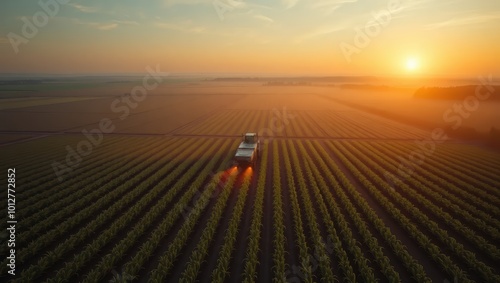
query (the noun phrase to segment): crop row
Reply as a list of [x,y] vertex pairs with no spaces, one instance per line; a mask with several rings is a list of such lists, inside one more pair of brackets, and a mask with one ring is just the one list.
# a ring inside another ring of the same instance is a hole
[[491,168],[500,167],[500,154],[487,150],[477,147],[468,146],[460,144],[449,144],[440,148],[440,152],[441,151],[454,157],[470,165],[475,166],[479,169],[486,169],[488,172]]
[[261,230],[263,219],[264,193],[266,188],[266,177],[268,162],[268,144],[265,144],[261,156],[259,170],[259,175],[257,185],[256,198],[253,205],[254,209],[252,215],[252,220],[250,228],[249,241],[245,260],[245,264],[243,276],[243,282],[247,283],[256,281],[257,275],[258,256],[261,236]]
[[[31,215],[27,216],[25,210],[22,209],[19,217],[23,219],[23,225],[29,226],[29,230],[19,229],[18,240],[25,242],[39,236],[42,231],[46,232],[50,230],[55,226],[59,226],[64,219],[69,215],[73,215],[91,202],[97,199],[108,192],[104,185],[109,182],[109,177],[117,178],[122,174],[128,170],[133,169],[134,165],[138,165],[147,158],[143,158],[127,164],[127,166],[117,163],[107,165],[105,164],[96,169],[104,173],[99,179],[95,179],[87,174],[83,174],[74,180],[76,184],[66,186],[67,182],[62,183],[49,191],[55,195],[47,200],[44,199],[30,207]],[[74,194],[63,198],[67,191]],[[90,170],[96,175],[99,171]],[[22,201],[19,207],[23,208],[24,203]],[[60,226],[57,232],[63,232]],[[30,199],[36,200],[37,196]]]
[[278,142],[273,142],[273,187],[273,212],[274,240],[273,238],[274,248],[273,255],[274,271],[273,282],[286,282],[286,278],[285,269],[286,265],[285,260],[285,248],[286,242],[285,233],[284,216],[281,184],[280,161],[278,147]]
[[287,182],[291,203],[293,216],[294,228],[297,243],[296,243],[299,253],[298,253],[300,264],[300,270],[303,277],[304,282],[313,282],[313,272],[311,264],[310,255],[306,240],[306,237],[304,233],[303,223],[301,217],[301,211],[298,200],[296,189],[290,158],[288,152],[290,152],[285,141],[281,141],[281,147],[283,148],[284,162],[286,170]]
[[[38,200],[44,200],[55,195],[57,193],[65,193],[66,190],[59,190],[54,188],[63,184],[67,187],[72,186],[75,180],[86,174],[92,177],[91,173],[100,172],[95,171],[96,167],[100,167],[107,164],[111,165],[116,162],[119,162],[123,154],[123,149],[115,145],[119,144],[128,148],[136,148],[139,144],[133,140],[127,140],[119,143],[116,139],[115,142],[106,143],[103,147],[99,147],[89,155],[83,159],[79,166],[62,175],[63,179],[62,182],[58,179],[53,167],[48,161],[58,161],[65,166],[68,166],[65,155],[61,158],[53,157],[47,157],[42,161],[51,166],[44,166],[40,168],[36,160],[32,162],[36,165],[29,171],[24,166],[22,172],[29,176],[22,185],[24,189],[20,193],[23,209],[30,209],[32,204],[38,204]],[[156,140],[148,139],[141,142],[140,145],[145,147],[154,142]],[[65,146],[61,146],[58,150],[63,150]],[[25,215],[30,215],[32,211],[28,211]]]
[[[347,260],[347,255],[344,251],[340,251],[340,242],[335,229],[334,224],[335,222],[340,228],[340,232],[344,237],[344,241],[347,246],[347,250],[352,254],[359,270],[358,274],[364,282],[370,282],[376,281],[372,268],[368,265],[368,261],[362,252],[347,223],[334,199],[328,194],[325,198],[329,198],[331,206],[329,208],[333,210],[334,220],[331,217],[321,191],[328,192],[328,187],[317,170],[315,162],[311,159],[307,157],[307,161],[304,167],[305,167],[312,190],[319,206],[322,218],[329,232],[329,236],[333,236],[335,239],[335,243],[339,246],[336,252],[340,257],[340,267],[344,272],[344,279],[352,282],[356,281],[356,276],[351,266]],[[302,156],[309,156],[305,148],[301,142],[297,145]]]
[[[434,191],[421,183],[417,182],[412,178],[408,178],[408,182],[412,184],[415,188],[415,190],[403,182],[397,182],[396,187],[401,190],[402,194],[424,207],[433,214],[433,219],[441,219],[461,235],[467,239],[477,247],[482,250],[494,259],[499,259],[500,253],[498,249],[493,245],[489,243],[483,238],[475,233],[456,219],[421,194],[425,193],[432,196],[432,201],[442,203],[447,200],[438,195],[433,194]],[[366,158],[365,164],[370,166],[374,172],[379,174],[381,177],[386,172],[381,165],[382,164],[392,171],[396,171],[396,166],[385,161],[383,156],[373,156],[372,160]],[[372,155],[370,152],[361,150],[360,153],[367,157]],[[372,161],[373,160],[378,160],[378,164]]]
[[[117,230],[113,231],[113,226],[122,227],[129,227],[131,223],[140,223],[133,228],[141,227],[146,228],[158,217],[167,204],[171,203],[174,196],[179,192],[179,188],[188,183],[191,178],[196,174],[203,162],[208,158],[207,153],[211,152],[215,148],[210,148],[201,159],[200,165],[195,165],[175,183],[175,186],[168,190],[161,200],[161,203],[158,203],[146,213],[142,211],[144,208],[149,207],[168,186],[171,186],[178,175],[174,173],[169,175],[165,178],[161,179],[161,181],[153,179],[148,181],[149,184],[154,184],[149,192],[144,196],[135,204],[108,229],[95,240],[82,252],[77,255],[62,269],[58,271],[58,279],[63,278],[68,279],[76,273],[87,262],[96,255],[94,253],[105,247],[111,239],[115,239]],[[119,256],[123,256],[127,249],[137,241],[144,229],[132,229],[122,241],[114,247],[112,252],[104,257],[99,263],[99,267],[93,270],[98,270],[102,273],[104,271],[108,271],[119,258]],[[99,274],[92,273],[85,278],[93,280],[99,280]],[[180,171],[184,170],[185,166],[181,165],[175,169]],[[138,221],[134,221],[138,215],[145,215]],[[198,155],[202,152],[198,151],[193,153],[194,157]]]
[[[349,151],[354,149],[350,146],[337,144],[342,153],[349,159],[348,163],[351,170],[377,200],[396,219],[401,222],[401,226],[405,228],[412,237],[416,238],[420,245],[429,252],[430,256],[443,266],[443,267],[451,276],[456,275],[460,281],[470,281],[466,276],[464,271],[460,269],[453,263],[451,259],[441,254],[440,249],[435,245],[416,227],[414,222],[402,214],[395,204],[399,204],[400,207],[408,212],[418,223],[422,225],[436,237],[458,257],[465,261],[470,267],[481,275],[486,280],[491,280],[496,277],[490,268],[483,263],[477,260],[473,253],[464,249],[463,245],[459,243],[451,237],[433,221],[426,216],[411,203],[405,199],[396,191],[391,190],[387,183],[375,174],[362,162],[358,160],[359,154],[354,155]],[[393,201],[386,198],[381,192],[379,188],[389,195]],[[362,174],[350,164],[352,162],[363,172]],[[371,183],[365,176],[367,176],[375,182],[376,186]]]
[[191,254],[190,258],[179,282],[194,282],[198,276],[198,273],[204,260],[208,253],[208,250],[211,244],[222,216],[227,204],[227,201],[230,195],[236,176],[234,169],[223,187],[222,193],[219,196],[216,203],[211,212],[211,215],[195,249]]
[[[169,210],[163,219],[154,229],[151,233],[147,241],[141,245],[139,251],[134,255],[130,261],[126,263],[124,269],[126,273],[132,276],[137,276],[139,272],[149,258],[154,252],[165,238],[167,234],[171,232],[171,229],[183,214],[189,221],[195,221],[197,212],[206,205],[206,202],[216,188],[222,175],[222,172],[217,173],[211,178],[209,183],[200,196],[192,208],[189,203],[200,189],[211,169],[215,164],[216,160],[212,159],[207,165],[205,169],[188,188],[177,202],[173,208]],[[181,185],[176,185],[174,190],[176,193],[184,189],[185,184]],[[228,160],[227,156],[217,170],[223,167]],[[160,206],[156,213],[164,209]],[[163,261],[169,261],[164,256]],[[173,248],[179,249],[180,242],[179,246]],[[164,276],[164,274],[159,273],[159,275]]]
[[[471,176],[478,181],[478,184],[483,183],[492,185],[500,188],[500,181],[496,179],[498,175],[496,174],[495,170],[492,170],[492,166],[483,166],[479,163],[470,158],[467,160],[463,160],[457,156],[457,151],[451,152],[447,151],[448,146],[438,146],[431,154],[437,158],[435,159],[446,165],[462,174],[466,174]],[[463,147],[461,151],[465,151],[470,150],[470,147]],[[406,144],[402,144],[399,146],[409,148]]]
[[278,131],[273,131],[272,134],[277,136],[300,137],[334,137],[357,138],[421,138],[424,134],[416,129],[380,119],[377,120],[377,125],[374,125],[373,118],[363,116],[354,112],[316,111],[311,113],[307,111],[293,110],[286,110],[286,114],[282,113],[280,108],[271,110],[228,110],[218,113],[212,114],[205,119],[178,130],[178,134],[217,135],[237,135],[241,134],[241,129],[246,129],[250,131],[258,131],[266,128],[283,129]]
[[238,229],[245,204],[246,198],[251,182],[252,172],[250,168],[247,168],[244,172],[243,182],[240,188],[238,188],[238,198],[235,206],[233,209],[229,222],[229,226],[224,237],[224,243],[218,255],[217,264],[211,275],[211,282],[224,282],[229,271],[229,265],[232,253],[235,247],[235,243],[238,235]]
[[[111,192],[98,202],[96,204],[105,200],[111,200],[127,191],[129,185],[133,185],[134,189],[125,194],[121,199],[103,211],[92,221],[68,239],[57,246],[54,250],[49,252],[36,263],[23,272],[20,280],[32,280],[59,260],[66,254],[76,248],[112,218],[116,219],[116,215],[125,208],[127,208],[126,213],[120,217],[103,233],[85,248],[83,252],[76,254],[72,260],[61,270],[58,271],[58,277],[65,278],[75,273],[96,253],[118,233],[127,225],[129,221],[140,215],[141,211],[147,208],[147,204],[154,200],[160,191],[156,190],[150,191],[147,190],[160,179],[166,173],[170,171],[171,166],[160,167],[162,161],[152,156],[151,159],[156,160],[153,165],[148,167],[130,180],[127,185],[121,184],[119,188]],[[184,162],[183,165],[176,167],[177,173],[168,174],[172,180],[188,166],[189,162]],[[192,155],[195,157],[205,150],[202,146]],[[78,222],[83,215],[80,214],[72,218],[74,222]],[[141,197],[145,192],[146,197]],[[49,237],[46,241],[52,241]],[[134,206],[130,206],[133,202]]]
[[[314,211],[314,205],[308,193],[308,186],[304,177],[300,166],[294,166],[294,174],[297,178],[298,185],[306,216],[307,222],[313,243],[314,248],[321,273],[320,281],[333,282],[335,278],[331,269],[330,255],[328,255],[325,246],[325,241],[322,237],[320,232]],[[295,164],[299,164],[296,147],[292,145],[292,141],[288,141],[291,151],[292,162]],[[316,183],[312,182],[313,191],[317,192],[318,189]],[[351,277],[355,274],[350,274],[349,280],[355,281],[355,277]],[[326,214],[327,215],[321,215],[322,218],[328,219],[330,215]],[[307,171],[310,178],[311,171]]]
[[[308,148],[314,157],[309,157],[309,162],[314,162],[319,165],[319,168],[311,166],[316,178],[323,189],[322,191],[331,210],[333,210],[334,220],[341,228],[346,242],[352,242],[352,234],[347,227],[346,221],[335,198],[329,191],[326,181],[333,190],[339,201],[344,207],[364,241],[370,252],[374,257],[379,269],[389,282],[400,282],[399,274],[394,269],[388,258],[383,252],[377,240],[372,234],[366,223],[360,215],[357,209],[345,193],[343,188],[345,188],[355,202],[367,216],[368,220],[374,225],[384,238],[402,259],[406,266],[411,272],[415,278],[419,278],[422,283],[431,281],[426,277],[422,267],[416,262],[400,244],[375,213],[366,202],[352,186],[345,176],[327,155],[324,149],[315,142],[315,144],[308,142]],[[360,266],[367,263],[365,263],[357,245],[354,242],[349,249],[357,258],[355,261],[359,262],[360,269],[367,268]],[[325,176],[326,180],[321,176]]]
[[[361,124],[366,130],[375,133],[383,133],[382,137],[391,138],[399,138],[416,139],[420,139],[426,137],[427,133],[417,128],[406,126],[401,124],[397,124],[396,122],[387,120],[383,118],[375,117],[368,114],[354,113],[348,117],[357,123]],[[376,123],[374,123],[373,119],[376,119]]]
[[268,111],[227,110],[220,113],[213,114],[206,119],[200,122],[179,130],[178,132],[184,134],[211,135],[237,135],[241,134],[241,129],[248,129],[248,131],[256,131],[268,127],[267,122]]
[[[110,191],[107,198],[100,199],[61,223],[60,222],[56,228],[46,232],[42,235],[38,236],[34,235],[28,237],[22,234],[19,236],[21,241],[25,236],[24,242],[30,243],[24,248],[19,250],[17,257],[22,263],[26,259],[40,253],[40,251],[56,239],[78,226],[83,220],[96,215],[96,212],[101,211],[106,207],[109,207],[109,203],[125,193],[129,187],[122,183],[130,177],[124,174],[119,177],[121,178],[116,178],[106,184],[102,189]],[[130,180],[132,186],[136,183],[133,182],[139,182],[148,174],[154,170],[154,166],[150,166],[151,171],[143,170],[138,166],[128,173],[132,174],[136,173],[138,174],[134,178]],[[71,205],[62,210],[53,212],[56,218],[58,213],[67,218],[69,214],[67,212],[72,210]],[[96,219],[87,225],[88,229],[96,229],[101,225],[99,219]],[[153,159],[151,156],[149,159],[145,160],[143,164],[149,164],[153,165]],[[83,239],[78,231],[73,238],[78,238]],[[33,241],[36,237],[37,241]]]
[[[34,149],[25,150],[29,146],[25,144],[22,151],[12,150],[18,154],[11,162],[3,160],[5,164],[22,168],[20,172],[22,178],[18,178],[18,184],[24,188],[18,194],[23,200],[28,199],[33,195],[47,191],[39,185],[53,184],[60,183],[55,173],[54,169],[51,165],[53,161],[58,161],[66,165],[67,146],[76,144],[79,141],[72,138],[65,137],[63,138],[47,138],[34,142],[33,148],[37,148],[37,151],[31,152]],[[99,147],[95,147],[91,155],[85,157],[85,162],[80,163],[80,166],[65,174],[64,176],[66,180],[78,175],[75,172],[88,165],[90,160],[98,160],[101,155],[106,154],[110,151],[116,148],[116,144],[122,144],[124,141],[117,138],[112,138],[102,143]],[[20,152],[24,153],[29,152],[31,154],[19,154]],[[135,141],[130,139],[129,144]],[[45,166],[40,166],[41,163]]]
[[[414,185],[417,181],[426,186],[426,188],[423,192],[442,205],[454,213],[459,215],[463,219],[473,224],[478,229],[484,233],[500,240],[500,233],[496,227],[500,227],[500,222],[492,217],[486,212],[482,210],[484,203],[480,200],[469,195],[445,180],[420,167],[416,167],[414,171],[418,174],[413,174],[412,178],[407,179]],[[397,148],[392,148],[389,150],[379,145],[371,143],[365,143],[356,147],[369,156],[376,152],[378,152],[380,158],[384,160],[384,164],[396,166],[396,154],[398,154]],[[468,201],[463,201],[465,197]],[[458,194],[462,197],[457,197]]]
[[[122,195],[129,187],[123,183],[128,179],[131,185],[138,184],[149,174],[153,172],[154,168],[154,158],[150,157],[143,160],[139,159],[129,164],[131,167],[124,171],[110,182],[109,177],[102,187],[99,182],[92,187],[95,191],[78,200],[69,202],[67,206],[62,209],[55,208],[55,210],[49,212],[50,217],[35,225],[28,231],[19,235],[19,239],[30,243],[25,249],[21,249],[18,256],[21,261],[25,258],[36,254],[54,239],[66,233],[79,225],[87,219],[94,216],[100,211],[109,206],[112,201]],[[48,229],[43,225],[53,225],[50,223],[57,223],[57,226],[47,231],[41,236],[37,236],[39,231]],[[149,164],[150,171],[140,168],[139,164]],[[180,147],[176,150],[171,152],[172,156],[183,151],[183,147]],[[106,194],[106,197],[99,199],[95,202],[94,197]],[[62,222],[57,222],[68,217],[69,214],[74,216]],[[162,170],[168,170],[173,167],[173,163],[172,166],[167,166]],[[134,179],[129,180],[132,174],[137,174]],[[167,150],[165,147],[158,155]],[[30,242],[36,237],[37,241]],[[86,207],[82,211],[81,207]]]
[[[8,162],[7,164],[14,164],[17,166],[25,166],[28,168],[33,168],[42,161],[48,159],[43,159],[48,157],[55,158],[63,155],[64,153],[59,149],[64,149],[66,144],[78,141],[76,137],[66,137],[62,139],[57,137],[49,137],[45,138],[34,140],[8,146],[9,150],[2,151],[3,161]],[[29,160],[38,163],[30,163]]]
[[[59,223],[66,215],[70,215],[79,210],[86,205],[104,195],[109,191],[101,189],[111,178],[118,178],[126,172],[131,170],[145,160],[147,155],[145,155],[129,162],[124,166],[122,161],[113,156],[116,160],[116,163],[111,159],[101,164],[96,164],[96,168],[89,168],[89,170],[82,174],[65,182],[58,184],[51,189],[46,190],[54,196],[43,197],[37,202],[23,210],[23,214],[30,215],[23,218],[23,224],[32,226],[29,230],[28,238],[32,235],[36,235],[39,231],[46,230],[54,225]],[[145,153],[153,148],[147,145],[138,149],[138,153]],[[42,196],[38,195],[30,199],[34,200],[38,199]],[[152,144],[157,146],[159,144]]]
[[[431,156],[425,159],[421,167],[434,171],[438,173],[452,183],[459,186],[465,190],[481,198],[486,201],[491,202],[493,208],[498,210],[498,206],[500,206],[500,193],[497,187],[490,185],[486,182],[486,183],[479,181],[477,176],[475,176],[468,171],[458,170],[447,164],[451,162],[444,162],[441,160],[436,160],[432,154]],[[483,170],[483,172],[495,172],[491,168],[487,170]],[[403,146],[408,147],[407,145],[403,144]],[[481,176],[484,176],[482,172]]]

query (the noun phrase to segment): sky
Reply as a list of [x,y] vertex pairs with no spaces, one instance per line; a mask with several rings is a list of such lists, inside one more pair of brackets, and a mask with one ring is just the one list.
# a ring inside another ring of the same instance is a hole
[[178,73],[270,74],[302,75],[418,76],[473,77],[500,74],[500,0],[269,0],[106,0],[71,1],[65,0],[3,0],[0,5],[0,73],[80,74],[125,73],[142,73],[146,66],[160,65],[163,72]]

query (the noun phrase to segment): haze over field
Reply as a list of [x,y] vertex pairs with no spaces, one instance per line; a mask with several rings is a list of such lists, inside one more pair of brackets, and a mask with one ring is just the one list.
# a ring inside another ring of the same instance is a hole
[[[37,95],[52,96],[51,90],[96,87],[100,90],[99,83],[112,81],[114,85],[140,79],[148,66],[167,76],[166,82],[201,84],[199,90],[217,92],[214,85],[225,80],[208,84],[209,80],[229,77],[262,78],[248,81],[253,86],[294,83],[325,87],[321,92],[371,108],[420,121],[427,127],[441,126],[455,117],[443,117],[449,108],[456,112],[455,104],[462,104],[467,96],[458,96],[454,99],[415,99],[414,94],[421,87],[448,87],[468,85],[497,85],[500,72],[500,38],[495,36],[500,28],[500,2],[491,0],[474,1],[456,0],[428,0],[326,1],[296,0],[267,1],[201,0],[180,1],[174,0],[137,1],[125,3],[118,1],[99,1],[69,2],[49,0],[38,3],[8,1],[2,4],[0,34],[0,73],[3,77],[0,87],[4,98],[21,97],[21,90],[48,90]],[[474,102],[474,115],[463,114],[461,126],[487,133],[494,127],[499,128],[498,99],[492,98]],[[64,87],[58,80],[63,77],[68,84]],[[183,88],[167,88],[174,93]],[[27,82],[18,81],[26,78],[36,80]],[[31,102],[47,104],[50,100]],[[304,88],[304,98],[310,91]],[[23,85],[37,83],[37,87]],[[262,90],[251,88],[256,94]],[[15,102],[19,105],[28,105],[23,102]],[[339,91],[329,86],[340,87]],[[93,91],[91,95],[102,95]]]

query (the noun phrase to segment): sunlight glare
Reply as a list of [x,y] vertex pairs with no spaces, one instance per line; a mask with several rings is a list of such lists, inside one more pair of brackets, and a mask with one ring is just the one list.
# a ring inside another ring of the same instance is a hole
[[419,61],[415,58],[408,58],[406,62],[406,69],[410,71],[413,71],[417,69],[419,65],[418,62]]

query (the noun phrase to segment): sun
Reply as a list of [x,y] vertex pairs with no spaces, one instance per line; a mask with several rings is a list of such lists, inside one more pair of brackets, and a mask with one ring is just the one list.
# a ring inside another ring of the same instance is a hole
[[406,69],[409,71],[414,71],[419,68],[419,63],[417,59],[413,57],[406,59]]

